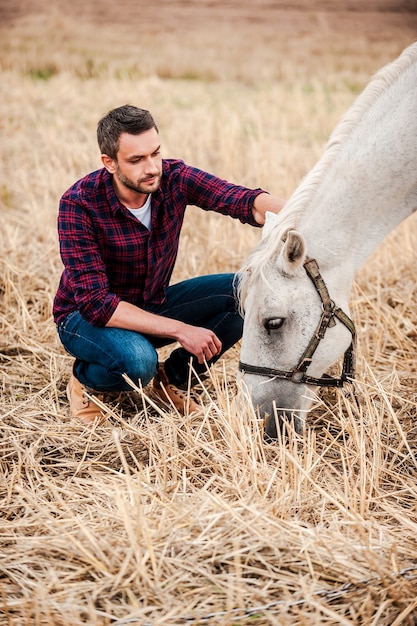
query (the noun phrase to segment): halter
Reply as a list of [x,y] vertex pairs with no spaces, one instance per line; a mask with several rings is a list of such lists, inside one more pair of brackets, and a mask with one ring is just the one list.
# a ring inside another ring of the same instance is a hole
[[[315,332],[301,358],[297,366],[292,370],[288,371],[246,364],[239,361],[239,370],[243,372],[268,377],[289,380],[295,383],[302,383],[312,385],[342,388],[345,382],[351,382],[355,374],[355,356],[356,334],[354,322],[330,299],[327,287],[322,277],[316,260],[308,258],[303,265],[307,274],[313,283],[321,299],[323,312]],[[336,324],[335,318],[342,322],[350,332],[353,338],[350,345],[344,354],[342,372],[339,378],[324,374],[320,379],[307,375],[306,371],[310,365],[314,354],[320,342],[324,338],[326,330]]]

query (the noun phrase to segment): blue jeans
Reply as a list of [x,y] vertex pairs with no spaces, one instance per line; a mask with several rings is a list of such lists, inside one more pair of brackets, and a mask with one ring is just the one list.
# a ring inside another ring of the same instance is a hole
[[[123,391],[132,389],[121,375],[126,374],[135,382],[145,387],[154,376],[158,367],[158,359],[157,348],[174,342],[174,340],[155,336],[148,336],[126,329],[93,326],[82,318],[78,311],[73,311],[58,326],[58,333],[61,341],[68,353],[75,357],[74,374],[81,383],[97,391]],[[242,337],[243,321],[238,311],[234,291],[234,274],[217,274],[194,278],[169,286],[166,290],[166,301],[160,305],[145,306],[146,310],[159,315],[175,319],[191,325],[204,327],[213,331],[222,343],[222,352],[208,363],[213,363]],[[199,376],[206,372],[206,365],[198,364],[197,359],[180,346],[173,350],[165,363],[165,370],[169,381],[178,387],[186,387],[189,377],[189,364],[191,358],[193,368]]]

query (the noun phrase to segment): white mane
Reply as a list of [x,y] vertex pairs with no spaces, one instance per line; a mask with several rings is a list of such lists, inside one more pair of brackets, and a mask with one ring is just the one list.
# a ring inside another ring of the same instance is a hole
[[265,277],[264,271],[267,264],[278,252],[286,232],[290,229],[297,229],[302,218],[313,199],[330,166],[334,163],[344,144],[354,130],[361,122],[366,114],[374,105],[382,94],[397,81],[400,77],[417,60],[417,44],[412,44],[394,61],[387,65],[377,72],[335,129],[331,135],[322,156],[316,165],[302,182],[291,197],[285,207],[277,217],[276,222],[270,233],[258,244],[240,270],[238,276],[238,296],[242,307],[244,302],[249,286]]

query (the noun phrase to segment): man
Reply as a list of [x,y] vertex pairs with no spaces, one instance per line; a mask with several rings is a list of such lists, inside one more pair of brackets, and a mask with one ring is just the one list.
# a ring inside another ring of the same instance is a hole
[[[53,312],[62,344],[75,360],[67,391],[72,416],[87,424],[104,418],[95,398],[102,400],[102,392],[132,390],[123,374],[144,387],[153,379],[153,392],[160,398],[173,404],[182,414],[198,409],[198,405],[185,391],[190,379],[190,369],[199,376],[241,337],[243,322],[236,306],[233,287],[234,274],[219,274],[199,277],[169,285],[177,254],[186,205],[196,205],[205,210],[213,210],[256,226],[263,225],[266,211],[278,212],[284,203],[260,189],[251,190],[229,183],[177,160],[162,159],[158,130],[150,112],[127,104],[111,111],[98,123],[97,134],[103,168],[86,176],[74,184],[61,198],[58,219],[60,250],[64,268],[54,303]],[[158,366],[157,348],[175,342],[179,343],[162,366]]]

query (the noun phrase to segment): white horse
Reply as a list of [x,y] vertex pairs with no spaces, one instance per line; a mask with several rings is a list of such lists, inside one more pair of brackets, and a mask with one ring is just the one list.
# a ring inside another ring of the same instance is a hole
[[[354,374],[353,358],[355,331],[348,313],[348,301],[355,273],[387,234],[417,208],[417,42],[404,50],[398,58],[377,73],[332,134],[322,157],[296,190],[280,214],[268,214],[262,239],[239,272],[239,295],[244,317],[240,367],[245,387],[249,390],[254,405],[265,419],[265,436],[277,438],[277,423],[285,429],[286,420],[293,418],[296,430],[302,433],[305,415],[312,403],[312,385],[341,385]],[[335,380],[323,374],[345,351],[345,360],[341,377]]]

